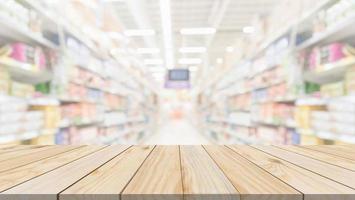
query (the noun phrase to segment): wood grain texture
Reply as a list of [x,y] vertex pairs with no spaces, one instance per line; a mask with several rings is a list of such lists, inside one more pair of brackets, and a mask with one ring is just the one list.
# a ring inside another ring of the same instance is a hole
[[211,156],[223,171],[241,195],[241,199],[254,200],[271,200],[269,199],[278,200],[292,200],[294,199],[301,200],[303,195],[291,187],[255,165],[230,149],[226,147],[222,146],[204,146],[206,150]]
[[46,200],[57,200],[57,194],[58,194],[79,180],[121,153],[130,146],[110,146],[101,150],[75,161],[68,164],[62,167],[40,176],[32,179],[26,182],[8,190],[2,193],[1,192],[1,197],[10,200],[39,200],[37,199]]
[[256,149],[249,146],[240,146],[234,145],[229,147],[236,152],[273,175],[304,194],[304,200],[319,200],[348,199],[353,199],[355,194],[355,190],[338,183],[305,169],[268,154]]
[[333,165],[317,160],[301,155],[279,148],[272,146],[254,146],[263,151],[271,154],[277,157],[309,170],[319,174],[333,180],[348,186],[355,189],[355,172],[346,169]]
[[[329,154],[335,155],[337,156],[346,158],[350,159],[355,160],[355,151],[350,149],[351,148],[341,148],[340,146],[336,145],[337,146],[327,145],[315,145],[313,146],[303,146],[303,148],[306,148],[322,152]],[[351,146],[354,148],[355,148],[353,145]]]
[[0,173],[0,192],[3,192],[8,189],[31,179],[41,175],[47,172],[62,166],[68,163],[87,155],[104,148],[103,146],[85,146],[78,148],[71,151],[53,156],[27,165],[6,171]]
[[43,159],[59,154],[75,149],[81,147],[79,146],[50,146],[41,148],[35,149],[24,151],[28,153],[24,154],[21,154],[21,156],[18,156],[19,151],[11,152],[7,154],[4,155],[9,156],[9,154],[15,154],[13,158],[11,160],[10,158],[5,160],[5,161],[0,162],[0,172],[2,172],[19,167],[35,162],[39,160]]
[[290,146],[278,145],[277,147],[290,151],[321,161],[334,165],[345,168],[350,170],[355,171],[355,160],[347,159],[348,158],[339,157],[334,155],[321,152],[312,150],[311,149],[303,148],[299,146]]
[[120,195],[124,188],[128,183],[137,171],[141,165],[154,148],[154,146],[135,146],[130,148],[118,156],[107,163],[103,166],[97,169],[84,178],[67,189],[60,194],[59,197],[60,200],[89,200],[96,199],[115,200],[119,199]]
[[183,200],[183,194],[181,174],[179,154],[179,146],[156,146],[155,148],[143,164],[131,181],[124,190],[121,196],[121,200]]
[[5,145],[1,146],[0,150],[0,154],[14,151],[29,149],[35,148],[39,148],[47,146],[48,145]]
[[10,151],[4,150],[5,151],[1,154],[0,155],[0,162],[18,157],[35,153],[41,151],[54,148],[58,148],[54,146],[32,146],[32,145],[28,148],[16,150],[12,150],[14,149],[8,150]]
[[186,200],[212,200],[216,199],[221,200],[233,200],[240,199],[240,196],[238,192],[219,168],[210,157],[207,153],[202,146],[180,146],[181,159],[181,163],[183,184],[184,198]]

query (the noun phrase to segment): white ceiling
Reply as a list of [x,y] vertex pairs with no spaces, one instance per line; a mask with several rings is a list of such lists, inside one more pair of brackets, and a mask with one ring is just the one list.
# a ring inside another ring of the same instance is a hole
[[[180,58],[193,57],[208,58],[208,65],[215,65],[216,58],[223,57],[226,47],[233,44],[240,34],[244,34],[242,31],[243,27],[251,25],[255,16],[269,13],[280,0],[170,0],[171,2],[173,41],[174,48],[175,62]],[[121,0],[119,1],[111,1],[116,11],[119,18],[126,29],[154,29],[157,34],[153,36],[137,37],[131,37],[137,47],[156,47],[160,49],[162,54],[154,56],[164,59],[164,45],[163,41],[160,11],[159,0]],[[218,30],[214,35],[202,36],[181,35],[179,31],[182,28],[193,28],[196,27],[214,27]],[[183,54],[179,53],[178,49],[184,46],[203,46],[208,48],[207,55],[201,54]],[[146,57],[152,57],[152,55],[146,55]]]

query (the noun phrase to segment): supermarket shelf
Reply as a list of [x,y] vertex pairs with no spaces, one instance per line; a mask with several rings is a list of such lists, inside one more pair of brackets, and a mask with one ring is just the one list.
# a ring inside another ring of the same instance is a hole
[[36,71],[32,70],[33,66],[29,64],[18,62],[18,61],[6,58],[1,58],[0,61],[0,65],[4,66],[8,68],[12,78],[16,80],[17,81],[26,83],[33,84],[41,83],[51,81],[53,76],[52,72],[51,72],[47,70]]
[[59,97],[58,100],[63,103],[88,103],[97,104],[101,103],[100,101],[87,99],[76,98],[63,96],[61,97]]
[[31,98],[27,100],[28,104],[34,106],[58,106],[60,103],[58,99],[45,97],[40,97],[38,98]]
[[69,24],[62,19],[54,16],[52,13],[48,12],[46,8],[42,7],[38,1],[34,0],[24,0],[23,2],[35,10],[36,12],[50,20],[54,24],[62,26],[64,29],[78,40],[79,40],[84,44],[90,49],[92,53],[99,57],[103,57],[102,53],[99,52],[95,47],[95,46],[91,40],[85,37],[86,33],[85,35],[79,28],[78,30],[74,29],[72,25]]
[[296,51],[300,51],[305,49],[310,48],[316,45],[329,43],[330,42],[339,41],[350,37],[355,35],[355,31],[353,28],[355,25],[355,15],[352,15],[337,24],[334,25],[330,27],[324,32],[318,34],[307,40],[303,43],[296,47]]
[[318,72],[313,72],[309,71],[304,73],[304,79],[310,82],[312,82],[320,84],[330,83],[339,81],[343,79],[346,71],[348,67],[355,65],[355,58],[351,57],[351,58],[342,59],[342,60],[335,63],[329,64],[327,64],[320,68],[327,70]]
[[280,122],[276,122],[272,120],[258,120],[253,122],[259,124],[269,126],[283,127],[290,128],[294,129],[297,128],[296,122],[292,121]]
[[355,135],[350,135],[338,134],[330,132],[322,131],[314,131],[316,136],[322,139],[332,140],[355,144]]
[[96,120],[88,119],[74,120],[72,121],[65,119],[61,121],[59,127],[62,128],[66,128],[72,126],[84,126],[95,125],[102,122],[102,120],[100,120],[94,119]]
[[252,103],[258,104],[269,103],[293,103],[298,99],[295,97],[276,97],[272,99],[269,99],[259,100]]
[[304,98],[300,98],[296,100],[296,105],[299,106],[323,106],[327,104],[328,100],[323,98],[309,97],[302,97]]
[[20,25],[14,21],[10,18],[9,18],[4,15],[0,14],[0,27],[1,25],[0,34],[3,36],[9,38],[13,40],[20,41],[28,43],[34,43],[52,49],[58,49],[58,46],[52,42],[44,38],[41,34],[35,33],[30,30],[27,28]]

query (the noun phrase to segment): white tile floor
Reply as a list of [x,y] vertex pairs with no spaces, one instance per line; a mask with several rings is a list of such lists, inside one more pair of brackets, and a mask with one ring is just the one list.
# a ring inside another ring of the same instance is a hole
[[210,141],[198,132],[198,131],[189,121],[185,119],[180,119],[182,120],[175,120],[167,121],[167,122],[163,124],[158,128],[158,132],[146,141],[143,143],[150,145],[191,145],[210,144]]

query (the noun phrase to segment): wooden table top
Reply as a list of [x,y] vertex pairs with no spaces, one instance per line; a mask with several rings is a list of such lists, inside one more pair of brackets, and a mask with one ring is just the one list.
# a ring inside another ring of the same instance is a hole
[[48,146],[5,146],[0,146],[0,200],[39,200],[79,200],[83,199],[90,200],[137,200],[172,200],[179,199],[198,200],[202,199],[213,200],[245,199],[250,200],[300,200],[305,199],[310,200],[355,199],[355,145],[329,146],[184,146]]

